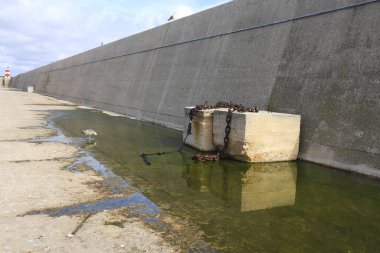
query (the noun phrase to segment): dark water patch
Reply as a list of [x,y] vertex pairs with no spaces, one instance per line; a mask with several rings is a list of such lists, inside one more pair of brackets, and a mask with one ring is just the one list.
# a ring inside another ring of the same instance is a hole
[[90,147],[97,144],[95,140],[94,142],[94,138],[89,138],[82,135],[82,136],[83,137],[79,136],[74,137],[66,136],[60,128],[56,127],[55,123],[55,119],[58,118],[65,118],[65,115],[69,113],[71,111],[51,111],[51,114],[46,117],[47,123],[43,128],[49,129],[54,131],[54,134],[50,136],[38,137],[30,139],[29,142],[41,143],[44,142],[53,142],[67,144],[72,144],[81,147]]
[[105,165],[100,162],[86,152],[82,151],[79,158],[76,158],[74,162],[70,165],[66,167],[66,169],[72,171],[76,172],[80,172],[80,170],[77,170],[78,165],[84,165],[93,170],[98,174],[102,176],[105,180],[105,183],[110,185],[112,188],[113,193],[117,193],[122,189],[128,188],[128,186],[129,186],[127,181],[121,177],[117,175]]
[[85,110],[76,110],[56,119],[57,126],[61,127],[68,136],[79,137],[82,129],[92,128],[97,131],[96,146],[90,148],[92,155],[104,164],[112,163],[113,174],[128,180],[130,186],[138,189],[164,211],[177,217],[186,224],[191,224],[203,234],[199,239],[211,244],[212,248],[224,252],[376,252],[380,247],[380,182],[364,177],[345,173],[305,162],[256,164],[249,164],[227,160],[210,163],[204,163],[191,160],[191,154],[198,152],[186,146],[181,153],[149,157],[150,167],[146,165],[139,155],[175,150],[181,143],[182,136],[181,132],[122,117],[111,117],[101,113]]
[[[80,156],[77,158],[70,158],[69,160],[75,159],[73,163],[66,167],[67,170],[74,172],[83,172],[76,167],[81,164],[86,166],[102,176],[106,181],[106,183],[114,187],[113,193],[117,193],[119,188],[128,188],[128,183],[124,179],[118,176],[110,170],[105,165],[101,163],[93,157],[86,151],[82,149],[79,154]],[[55,112],[48,116],[46,128],[53,130],[56,133],[52,136],[34,138],[28,141],[39,144],[45,142],[55,142],[75,145],[84,148],[88,149],[96,146],[96,142],[91,138],[83,137],[70,137],[66,136],[62,130],[56,127],[54,120],[57,118],[64,118],[68,111],[62,111],[60,112]]]
[[33,211],[25,214],[22,216],[29,215],[39,215],[44,214],[48,215],[52,217],[57,217],[65,215],[74,215],[78,214],[85,213],[95,214],[106,210],[110,210],[117,209],[125,207],[135,207],[128,212],[131,214],[138,214],[142,213],[151,215],[155,215],[159,214],[160,210],[158,206],[157,206],[146,197],[140,193],[134,193],[124,198],[107,199],[95,202],[87,203],[65,207]]
[[45,142],[55,142],[67,144],[76,144],[81,142],[77,138],[73,138],[65,136],[61,130],[55,126],[54,119],[61,117],[66,114],[64,113],[66,112],[55,112],[51,114],[46,118],[47,122],[47,123],[43,128],[51,129],[56,133],[51,136],[43,137],[39,137],[33,138],[28,141],[38,143]]
[[[48,116],[46,128],[54,130],[55,135],[47,137],[43,137],[35,138],[28,141],[39,144],[46,142],[56,142],[74,145],[81,147],[78,158],[59,159],[59,158],[50,160],[60,160],[73,161],[66,169],[73,172],[80,173],[82,172],[81,166],[91,169],[104,178],[104,183],[111,190],[112,194],[125,193],[125,189],[129,188],[127,181],[123,178],[117,175],[106,166],[89,154],[88,149],[96,146],[96,142],[92,138],[82,137],[67,137],[62,130],[56,127],[54,120],[57,118],[64,118],[68,111],[57,111]],[[129,216],[134,215],[134,217],[141,216],[143,220],[151,222],[159,222],[154,216],[159,213],[159,208],[152,202],[140,193],[134,193],[124,198],[112,198],[97,202],[83,204],[57,209],[49,209],[41,211],[28,212],[27,215],[36,214],[47,214],[54,217],[58,216],[84,213],[89,214],[94,214],[105,210],[116,209],[124,207],[133,207],[129,212]],[[18,161],[21,162],[28,162],[26,161]]]

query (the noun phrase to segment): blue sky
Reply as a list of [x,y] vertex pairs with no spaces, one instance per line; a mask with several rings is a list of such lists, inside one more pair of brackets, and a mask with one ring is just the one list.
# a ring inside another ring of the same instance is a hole
[[167,19],[174,13],[179,18],[225,3],[231,0],[168,0],[164,1],[156,0],[77,0],[0,0],[1,11],[0,20],[0,75],[3,75],[6,66],[10,67],[13,76],[90,49],[99,46],[102,42],[108,43],[148,29],[167,23]]

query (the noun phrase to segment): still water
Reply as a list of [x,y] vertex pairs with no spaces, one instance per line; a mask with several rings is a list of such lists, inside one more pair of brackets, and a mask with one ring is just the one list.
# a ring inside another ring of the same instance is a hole
[[[191,155],[197,151],[187,147],[180,153],[176,152],[165,155],[147,157],[151,165],[147,166],[139,155],[152,153],[176,150],[181,144],[182,134],[178,131],[122,117],[112,117],[97,111],[85,110],[78,110],[64,113],[55,119],[55,123],[67,136],[74,137],[82,136],[81,130],[91,128],[97,131],[96,145],[88,147],[93,155],[102,163],[109,164],[115,174],[126,179],[129,185],[136,188],[164,211],[188,221],[202,233],[202,238],[212,247],[211,251],[223,252],[380,252],[380,181],[346,173],[304,162],[257,164],[249,164],[227,160],[206,163],[191,160]],[[211,252],[205,248],[202,252]]]

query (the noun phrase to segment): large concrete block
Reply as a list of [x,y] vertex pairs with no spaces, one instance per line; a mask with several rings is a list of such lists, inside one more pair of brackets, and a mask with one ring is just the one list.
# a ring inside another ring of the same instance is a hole
[[[197,111],[194,116],[192,122],[192,133],[187,138],[185,143],[199,150],[204,151],[214,151],[217,149],[213,143],[213,115],[214,109],[209,109],[207,110]],[[185,107],[185,117],[183,135],[183,139],[185,139],[187,132],[189,121],[189,117],[190,111],[195,107]]]
[[[258,113],[245,113],[233,112],[232,116],[231,129],[229,137],[229,143],[226,150],[226,154],[234,159],[249,162],[264,162],[287,161],[296,160],[298,155],[299,147],[300,125],[301,116],[297,115],[278,113],[270,113],[262,111]],[[225,130],[226,124],[227,109],[216,109],[213,114],[213,139],[214,143],[218,149],[222,150],[224,145]]]

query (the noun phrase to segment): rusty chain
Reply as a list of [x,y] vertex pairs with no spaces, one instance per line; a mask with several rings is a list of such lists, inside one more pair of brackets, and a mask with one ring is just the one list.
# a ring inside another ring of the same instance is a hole
[[205,104],[195,106],[195,110],[197,111],[209,109],[229,108],[233,108],[235,110],[233,111],[242,112],[259,112],[258,108],[256,106],[252,108],[244,106],[241,104],[235,104],[231,102],[218,102],[214,105],[207,105],[207,101]]
[[192,108],[189,113],[189,121],[187,131],[187,133],[183,141],[181,146],[179,147],[177,151],[181,152],[182,148],[183,148],[188,137],[188,136],[192,134],[192,121],[194,117],[196,112],[197,112],[197,109],[196,108]]
[[[211,155],[198,154],[194,154],[192,157],[193,160],[202,161],[217,161],[224,157],[230,140],[229,136],[231,131],[232,114],[234,111],[243,112],[253,112],[257,113],[259,111],[257,107],[252,108],[246,107],[240,104],[236,104],[225,102],[219,102],[212,106],[206,105],[206,103],[203,105],[196,105],[194,112],[190,111],[189,118],[192,113],[191,117],[190,124],[195,113],[197,111],[208,109],[224,108],[228,108],[228,112],[226,118],[226,124],[225,131],[224,144],[222,150],[218,151],[217,154]],[[188,127],[188,134],[190,128],[190,135],[191,133],[191,126]],[[187,135],[184,141],[186,141]]]
[[225,130],[224,145],[222,151],[218,153],[219,156],[223,156],[225,153],[227,149],[229,142],[229,137],[231,130],[231,128],[232,114],[235,109],[229,108],[228,111],[226,118],[226,126]]

